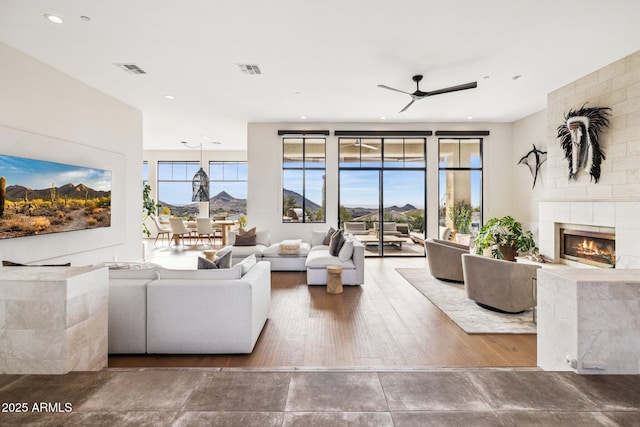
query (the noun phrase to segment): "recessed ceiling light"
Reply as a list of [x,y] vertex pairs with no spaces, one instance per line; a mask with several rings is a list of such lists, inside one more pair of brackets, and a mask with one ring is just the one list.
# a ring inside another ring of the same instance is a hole
[[64,21],[58,16],[51,14],[47,14],[49,13],[43,15],[48,20],[54,23],[58,24],[62,24]]
[[467,119],[470,120],[474,118],[472,116],[468,116]]
[[306,116],[301,116],[300,119],[305,120],[306,118]]
[[86,22],[90,22],[91,20],[91,18],[87,16],[83,15],[79,17],[81,18],[80,19]]
[[382,120],[386,120],[386,118],[387,117],[383,116],[379,118]]
[[168,99],[172,100],[176,98],[175,97],[171,95],[164,95],[165,98]]

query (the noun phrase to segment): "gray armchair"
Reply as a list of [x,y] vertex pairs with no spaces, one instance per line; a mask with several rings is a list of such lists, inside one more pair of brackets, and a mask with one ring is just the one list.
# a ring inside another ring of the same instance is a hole
[[436,239],[426,239],[425,246],[429,267],[432,276],[439,279],[458,282],[463,282],[464,278],[463,274],[461,256],[469,253],[469,247],[452,242]]
[[535,306],[534,287],[535,283],[533,279],[537,277],[537,269],[541,267],[537,265],[501,260],[472,254],[464,254],[462,258],[462,263],[466,293],[468,297],[484,308],[510,313],[517,313]]

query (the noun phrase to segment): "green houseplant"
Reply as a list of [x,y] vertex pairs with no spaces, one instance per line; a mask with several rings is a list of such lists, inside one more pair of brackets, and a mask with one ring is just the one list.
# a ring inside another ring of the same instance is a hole
[[455,230],[460,234],[469,234],[470,230],[471,223],[472,217],[472,207],[464,201],[460,201],[452,206],[450,209],[449,216],[453,223]]
[[150,196],[151,188],[148,184],[143,187],[143,232],[147,237],[151,237],[151,232],[148,228],[146,222],[147,218],[155,216],[157,210],[161,205],[156,203]]
[[475,246],[474,253],[481,255],[486,249],[491,248],[492,257],[499,259],[504,259],[513,261],[518,252],[527,252],[533,249],[537,249],[531,232],[523,230],[522,224],[510,216],[506,216],[501,218],[493,218],[487,221],[480,229],[478,235],[474,241]]

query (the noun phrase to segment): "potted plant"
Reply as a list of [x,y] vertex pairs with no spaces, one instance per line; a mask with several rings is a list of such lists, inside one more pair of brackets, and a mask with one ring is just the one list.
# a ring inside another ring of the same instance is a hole
[[158,204],[150,197],[151,188],[148,184],[143,187],[143,232],[147,237],[151,237],[151,232],[148,228],[146,222],[147,218],[155,216],[157,209],[161,206]]
[[526,252],[537,249],[531,232],[523,230],[522,224],[510,216],[506,216],[501,218],[493,218],[487,221],[480,229],[478,235],[474,241],[475,246],[474,251],[477,254],[482,255],[486,249],[491,249],[491,253],[494,258],[514,261],[518,252]]
[[450,209],[449,216],[457,233],[456,236],[458,243],[469,244],[472,215],[472,207],[463,200],[453,205]]

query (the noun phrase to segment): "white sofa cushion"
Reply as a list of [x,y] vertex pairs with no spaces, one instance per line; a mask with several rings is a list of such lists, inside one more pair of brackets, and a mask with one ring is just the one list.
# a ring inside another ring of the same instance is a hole
[[343,245],[338,254],[338,258],[343,262],[345,262],[348,260],[352,258],[354,245],[353,239],[349,237],[347,237]]
[[232,263],[234,264],[240,261],[250,255],[254,254],[258,257],[261,257],[264,251],[268,247],[265,245],[260,244],[253,246],[235,246],[231,247],[232,257]]
[[312,231],[311,242],[311,246],[313,247],[317,246],[322,245],[324,239],[327,234],[327,232],[321,231]]
[[322,250],[312,250],[307,257],[306,263],[305,264],[307,268],[325,268],[329,265],[339,265],[346,269],[354,269],[355,266],[351,258],[346,261],[341,261],[339,257],[330,255],[328,248]]
[[236,265],[235,267],[240,267],[241,269],[242,276],[244,276],[251,268],[257,264],[257,260],[255,254],[252,254],[237,264]]
[[186,279],[205,280],[209,279],[213,280],[228,279],[240,279],[242,276],[242,269],[234,266],[234,267],[226,269],[189,270],[187,269],[172,269],[161,267],[159,269],[159,279]]
[[158,278],[158,264],[150,263],[137,263],[134,262],[130,263],[106,263],[102,264],[109,268],[109,275],[110,279],[137,279],[144,280],[142,279],[153,280]]

